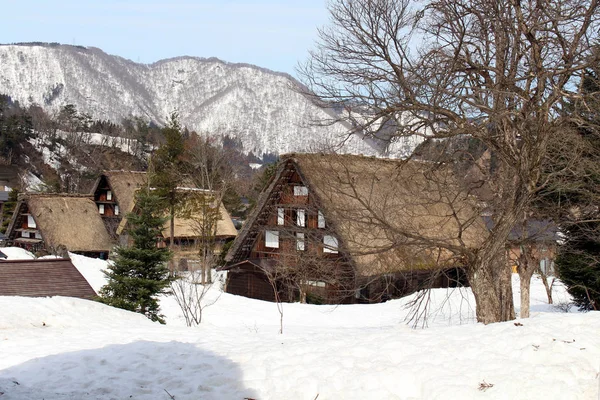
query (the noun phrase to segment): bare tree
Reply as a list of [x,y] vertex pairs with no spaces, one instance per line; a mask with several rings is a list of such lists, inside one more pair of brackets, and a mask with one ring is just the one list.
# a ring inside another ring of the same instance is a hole
[[218,141],[218,138],[212,138],[205,134],[193,134],[188,141],[188,163],[191,167],[190,176],[198,190],[192,193],[187,205],[188,211],[193,221],[194,229],[198,235],[199,254],[202,265],[202,283],[211,282],[210,269],[216,267],[218,244],[217,238],[219,222],[222,218],[222,205],[226,192],[233,186],[235,171],[228,162],[229,154]]
[[205,135],[192,134],[187,142],[186,157],[186,164],[190,166],[189,176],[193,187],[187,190],[177,215],[184,218],[191,223],[194,234],[198,265],[192,264],[189,272],[180,273],[177,279],[172,284],[173,293],[189,326],[201,323],[203,309],[219,299],[207,300],[208,293],[213,284],[212,269],[218,266],[220,243],[218,238],[219,230],[219,223],[222,219],[222,205],[224,194],[232,183],[234,173],[228,162],[227,152],[217,142]]
[[576,83],[584,69],[598,60],[592,51],[592,43],[597,37],[600,16],[597,0],[534,1],[462,0],[434,0],[423,3],[412,3],[407,0],[334,0],[329,3],[331,25],[319,31],[320,39],[317,47],[299,71],[306,85],[320,100],[343,109],[340,118],[350,122],[356,131],[374,137],[419,135],[432,138],[471,137],[483,143],[496,156],[493,179],[489,187],[493,194],[486,206],[494,214],[495,226],[477,249],[462,252],[468,276],[477,304],[477,317],[480,322],[488,323],[513,319],[514,315],[510,285],[510,272],[505,261],[505,245],[510,232],[545,184],[541,177],[541,167],[551,139],[560,138],[569,122],[562,111],[566,101],[577,96]]
[[198,270],[179,272],[171,283],[171,291],[184,316],[187,326],[194,326],[199,325],[202,321],[203,313],[204,309],[216,303],[220,297],[220,293],[216,297],[211,299],[209,294],[213,286],[213,282],[207,283],[201,283],[202,275],[202,269]]

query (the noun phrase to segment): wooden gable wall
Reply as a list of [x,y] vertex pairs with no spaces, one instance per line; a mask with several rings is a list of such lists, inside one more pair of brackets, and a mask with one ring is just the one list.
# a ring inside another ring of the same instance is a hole
[[[13,221],[7,233],[8,240],[10,241],[13,246],[20,247],[32,252],[37,252],[43,250],[45,246],[42,233],[38,224],[34,217],[30,212],[29,208],[26,201],[20,201],[17,206],[14,212]],[[29,226],[33,223],[34,226]]]
[[109,234],[113,239],[117,238],[117,229],[123,217],[121,208],[119,204],[113,189],[111,187],[106,175],[102,175],[99,180],[94,195],[94,200],[97,206],[102,219]]
[[[330,260],[341,258],[339,253],[330,253],[324,252],[323,237],[327,235],[335,235],[327,224],[322,228],[318,228],[319,214],[320,210],[324,218],[323,210],[319,208],[317,200],[304,181],[293,163],[288,162],[279,180],[270,194],[265,206],[252,227],[254,240],[247,258],[254,259],[278,257],[285,253],[299,251],[308,252]],[[268,247],[266,241],[266,231],[279,232],[279,248]],[[298,238],[297,233],[304,234],[304,250],[299,250],[297,246]],[[283,221],[281,221],[281,215],[279,210],[283,210]],[[304,226],[298,223],[304,220]],[[304,190],[308,191],[304,196]]]
[[[228,257],[230,266],[227,287],[227,292],[270,301],[273,301],[273,290],[266,280],[265,273],[252,266],[264,264],[292,270],[302,270],[300,280],[311,287],[306,292],[316,294],[323,302],[338,303],[345,303],[353,294],[355,276],[348,256],[340,248],[334,249],[324,244],[325,236],[337,237],[333,228],[327,224],[326,213],[319,205],[319,200],[311,190],[292,161],[287,161],[280,167],[279,174],[272,183],[268,192],[257,207],[261,207],[248,222],[247,231]],[[280,296],[290,301],[296,301],[298,293],[293,294],[294,289],[279,281]],[[277,235],[277,246],[273,246],[274,242],[267,237],[269,233]]]

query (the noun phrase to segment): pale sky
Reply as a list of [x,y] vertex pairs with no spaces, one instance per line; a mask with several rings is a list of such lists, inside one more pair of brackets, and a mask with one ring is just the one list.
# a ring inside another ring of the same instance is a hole
[[142,63],[151,63],[161,59],[179,56],[216,57],[229,62],[243,62],[295,75],[294,69],[297,63],[305,59],[316,38],[316,28],[327,23],[328,17],[325,0],[176,0],[172,1],[146,0],[123,1],[111,0],[0,0],[0,43],[41,41],[97,47],[110,54],[114,54]]

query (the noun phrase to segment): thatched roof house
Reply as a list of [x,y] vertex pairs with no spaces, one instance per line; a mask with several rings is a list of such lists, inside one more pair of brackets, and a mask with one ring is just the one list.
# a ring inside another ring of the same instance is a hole
[[[191,238],[200,236],[201,227],[203,223],[204,216],[202,212],[198,211],[185,217],[176,216],[174,222],[174,234],[175,238]],[[218,216],[217,214],[215,237],[217,238],[230,239],[236,237],[238,233],[228,212],[221,201],[218,210]],[[168,238],[170,234],[170,225],[167,221],[162,231],[163,237]]]
[[[473,199],[463,192],[448,169],[437,168],[431,164],[414,161],[389,160],[349,155],[291,154],[283,157],[275,174],[227,255],[228,269],[241,274],[244,269],[256,272],[264,258],[273,259],[290,258],[283,255],[291,247],[277,241],[285,236],[302,238],[302,245],[295,248],[304,253],[312,246],[308,241],[312,238],[316,254],[322,255],[323,260],[330,260],[333,253],[337,255],[337,262],[349,266],[356,282],[374,277],[410,271],[428,271],[462,266],[464,262],[460,252],[465,248],[476,247],[486,237],[487,231]],[[245,279],[243,286],[252,286]]]
[[60,296],[76,297],[86,299],[92,299],[96,297],[96,293],[69,259],[34,259],[32,260],[12,260],[0,262],[0,296],[18,296],[37,297]]
[[44,194],[26,194],[20,196],[10,224],[7,231],[8,240],[14,245],[34,251],[44,251],[53,253],[69,251],[94,257],[106,258],[113,245],[100,217],[95,202],[88,196],[61,194]]
[[[125,245],[129,239],[127,233],[127,214],[135,210],[135,196],[138,189],[148,184],[146,172],[136,171],[106,171],[98,179],[93,189],[93,196],[100,214],[108,231],[115,241],[118,237],[120,244]],[[174,242],[177,247],[175,257],[179,259],[192,257],[196,254],[195,243],[201,235],[199,227],[204,219],[203,211],[197,210],[195,212],[189,213],[185,216],[177,215],[174,224],[175,231]],[[216,231],[214,235],[217,241],[217,252],[226,240],[230,240],[237,236],[237,232],[229,214],[221,201],[218,206],[218,213],[219,217],[216,224]],[[181,187],[181,191],[187,193],[191,196],[195,194],[206,195],[206,191],[195,187],[191,184],[185,184],[189,187]],[[165,241],[170,240],[170,221],[167,221],[162,232]],[[217,205],[212,205],[212,211]]]

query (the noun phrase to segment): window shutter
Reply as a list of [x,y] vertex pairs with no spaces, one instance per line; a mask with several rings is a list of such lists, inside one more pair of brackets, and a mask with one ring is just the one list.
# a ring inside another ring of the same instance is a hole
[[301,227],[305,227],[306,225],[306,213],[304,209],[298,209],[297,211],[297,215],[296,222],[297,226]]
[[265,231],[265,246],[269,248],[279,248],[279,232],[277,231],[272,231],[269,230]]
[[294,186],[294,196],[307,196],[308,194],[308,188],[305,186]]
[[304,251],[305,249],[305,244],[304,233],[296,233],[296,249],[299,251]]
[[325,235],[323,238],[324,247],[323,250],[326,253],[332,253],[337,254],[338,252],[338,241],[336,237],[329,235]]
[[323,214],[322,211],[319,210],[318,213],[318,228],[325,228],[325,219]]

